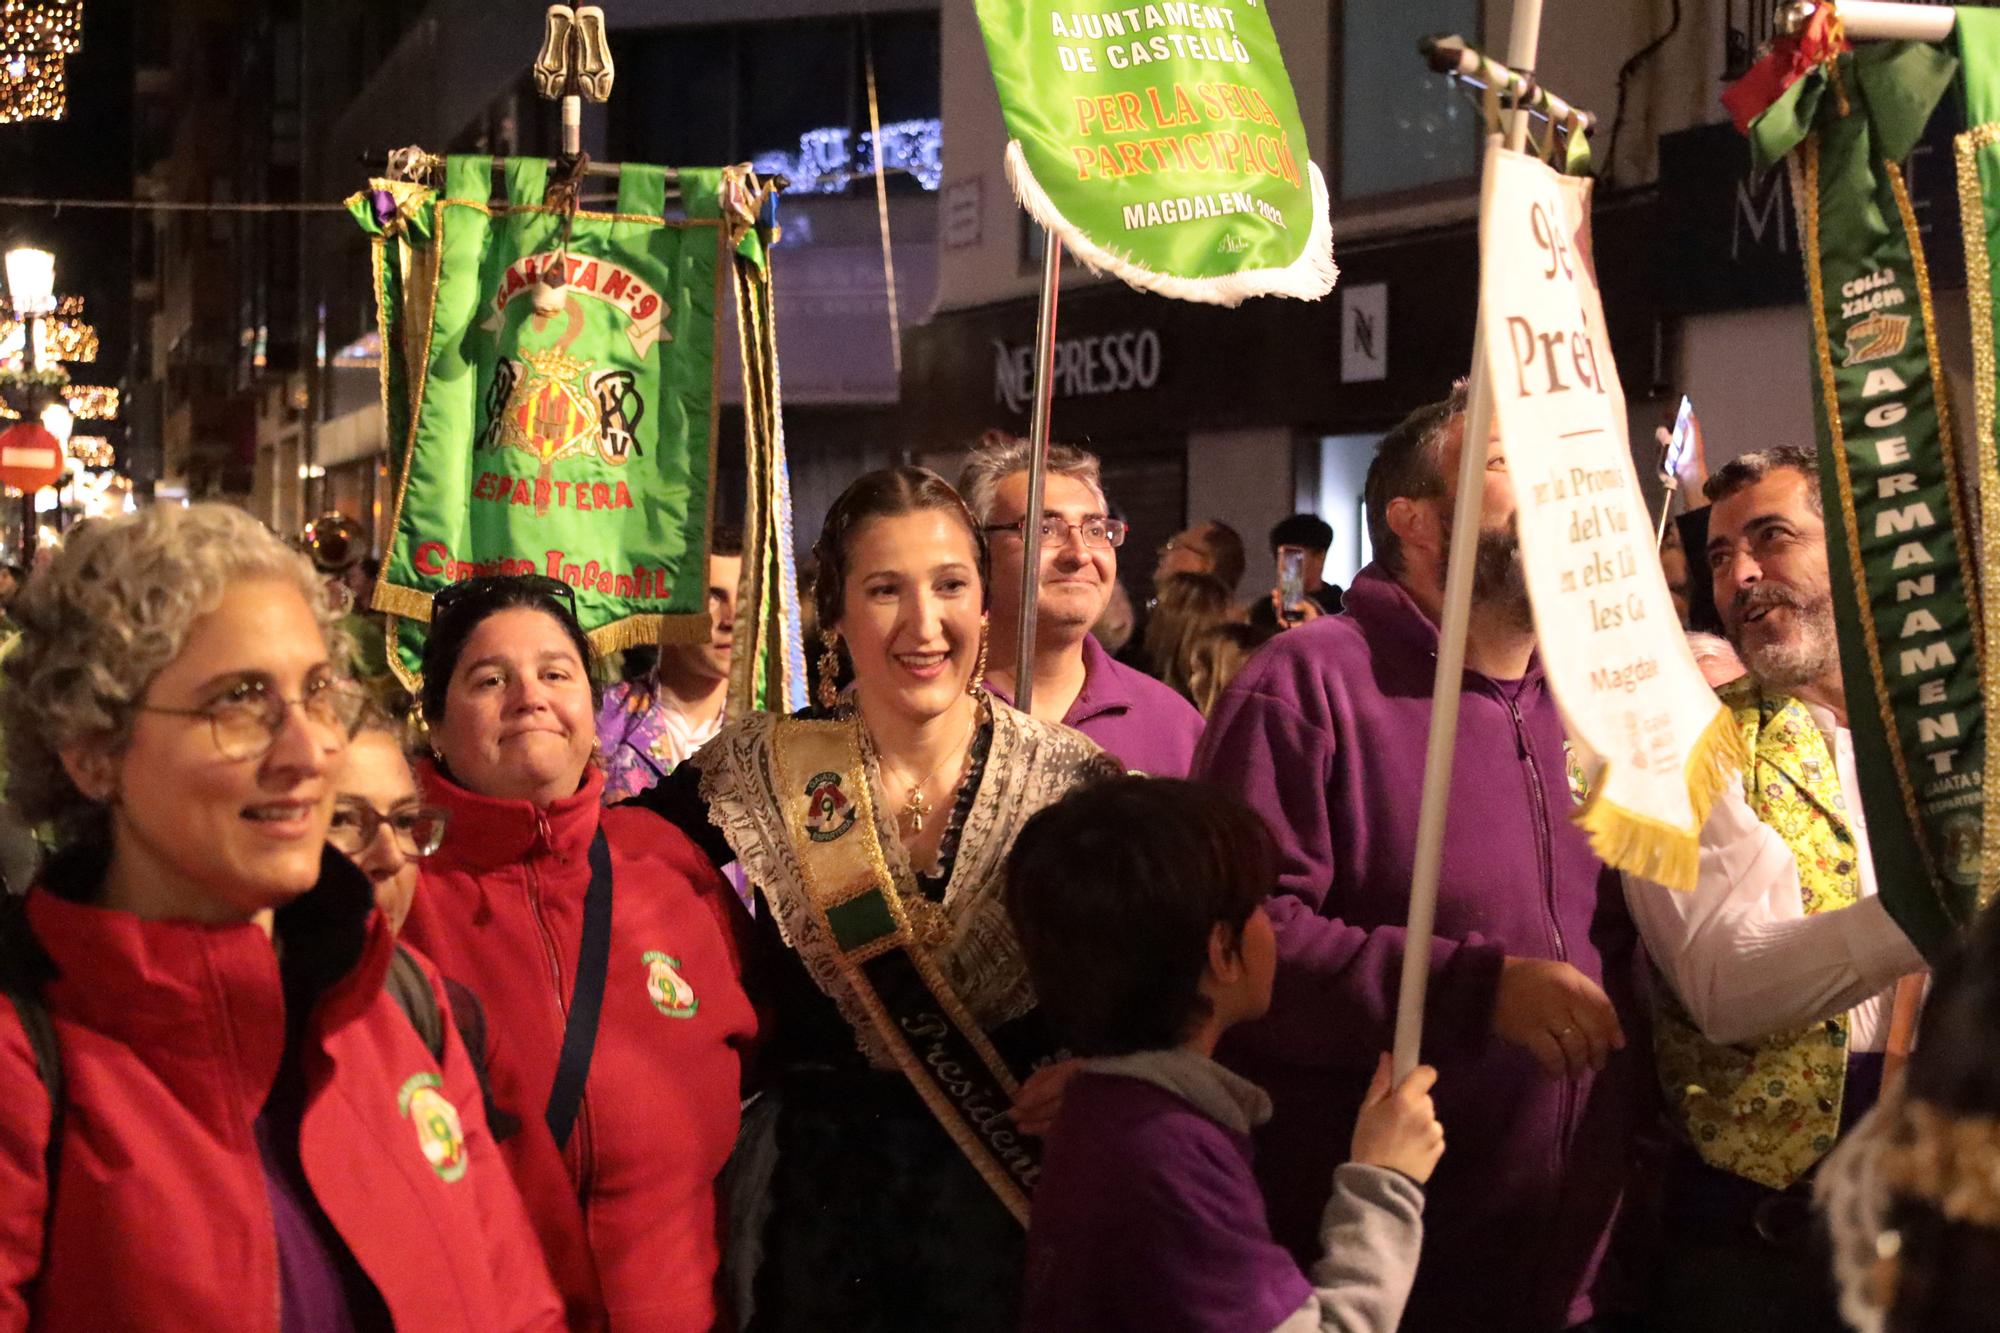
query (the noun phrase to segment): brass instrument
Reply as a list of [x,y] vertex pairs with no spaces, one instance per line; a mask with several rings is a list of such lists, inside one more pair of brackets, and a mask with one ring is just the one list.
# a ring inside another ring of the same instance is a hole
[[358,522],[339,512],[328,512],[308,523],[301,533],[299,545],[312,561],[319,572],[330,577],[342,575],[356,566],[368,553],[366,532]]

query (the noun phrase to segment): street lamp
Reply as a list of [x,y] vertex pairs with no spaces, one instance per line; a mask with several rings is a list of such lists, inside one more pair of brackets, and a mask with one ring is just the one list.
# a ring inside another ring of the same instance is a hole
[[31,247],[19,247],[6,252],[5,267],[11,301],[17,315],[44,314],[55,310],[54,285],[54,257],[50,252]]
[[[24,245],[7,251],[4,261],[10,299],[23,331],[23,381],[22,400],[17,407],[25,421],[39,417],[40,397],[33,378],[40,369],[39,317],[55,310],[53,253]],[[24,491],[22,499],[22,528],[21,555],[24,563],[32,559],[38,533],[33,493]]]

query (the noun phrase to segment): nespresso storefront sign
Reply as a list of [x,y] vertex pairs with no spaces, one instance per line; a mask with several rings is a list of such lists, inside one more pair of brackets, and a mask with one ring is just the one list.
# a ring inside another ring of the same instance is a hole
[[[1142,328],[1056,341],[1052,393],[1057,399],[1115,394],[1135,390],[1150,390],[1158,384],[1162,367],[1161,339],[1156,329]],[[1026,413],[1032,404],[1034,384],[1034,344],[1013,343],[994,338],[993,401],[1014,413]]]

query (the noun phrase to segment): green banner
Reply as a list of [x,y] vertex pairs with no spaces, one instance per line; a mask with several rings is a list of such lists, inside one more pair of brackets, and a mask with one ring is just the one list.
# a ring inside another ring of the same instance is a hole
[[1956,68],[1952,57],[1922,44],[1874,44],[1811,71],[1765,112],[1750,132],[1764,158],[1790,150],[1814,329],[1815,399],[1830,567],[1848,709],[1879,893],[1891,914],[1926,954],[1935,955],[1973,911],[1980,876],[1985,750],[1977,580],[1970,556],[1924,256],[1899,162],[1911,151]]
[[[1956,13],[1966,130],[1954,142],[1974,352],[1976,466],[1980,507],[1978,563],[1984,579],[1981,604],[1983,639],[1988,644],[2000,641],[2000,600],[1993,582],[2000,579],[2000,442],[1996,442],[1996,394],[2000,394],[2000,362],[1995,359],[2000,344],[2000,315],[1996,315],[1995,255],[2000,252],[2000,12],[1960,8]],[[1987,758],[1979,904],[1985,906],[2000,887],[2000,770],[2000,747],[1990,747]],[[2000,682],[1988,678],[1986,701],[1989,712],[2000,702]]]
[[1232,306],[1253,295],[1321,298],[1336,281],[1326,187],[1307,153],[1306,134],[1268,14],[1260,0],[1129,4],[1108,0],[976,0],[976,8],[1008,132],[1007,174],[1024,207],[1088,266],[1165,296]]
[[[405,203],[398,215],[428,212],[428,226],[402,226],[395,239],[417,255],[409,270],[378,262],[377,288],[383,316],[385,406],[393,429],[406,401],[408,434],[391,547],[372,603],[396,623],[392,666],[414,688],[431,595],[447,583],[482,574],[544,574],[575,587],[580,619],[601,652],[668,639],[706,639],[705,567],[716,422],[719,299],[731,249],[719,202],[723,172],[682,170],[678,174],[684,217],[665,218],[665,169],[629,164],[621,168],[615,212],[599,213],[547,204],[548,164],[538,159],[505,162],[505,202],[494,203],[491,158],[448,158],[443,192]],[[398,231],[372,200],[363,224],[377,231]]]

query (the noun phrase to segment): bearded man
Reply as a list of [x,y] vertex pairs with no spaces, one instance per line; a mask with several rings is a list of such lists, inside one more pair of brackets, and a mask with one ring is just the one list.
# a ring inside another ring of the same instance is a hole
[[1276,1235],[1299,1255],[1316,1252],[1319,1216],[1378,1056],[1393,1038],[1460,447],[1485,455],[1475,587],[1429,976],[1423,1057],[1440,1071],[1433,1097],[1449,1146],[1426,1191],[1425,1244],[1402,1327],[1433,1332],[1567,1329],[1608,1313],[1597,1282],[1646,1098],[1647,1063],[1622,1035],[1635,1014],[1633,930],[1619,886],[1569,817],[1575,797],[1560,718],[1540,664],[1518,551],[1514,490],[1496,441],[1464,442],[1464,389],[1417,411],[1381,440],[1365,488],[1374,559],[1345,593],[1343,614],[1316,618],[1258,650],[1217,704],[1196,757],[1195,775],[1237,791],[1264,814],[1281,854],[1270,910],[1279,949],[1274,1002],[1268,1017],[1238,1030],[1222,1058],[1270,1092],[1275,1114],[1259,1135],[1257,1166]]
[[1840,1328],[1827,1255],[1810,1210],[1811,1175],[1839,1135],[1873,1103],[1880,1083],[1894,981],[1924,964],[1878,900],[1847,714],[1833,612],[1821,492],[1813,454],[1794,446],[1741,456],[1710,477],[1707,563],[1716,606],[1749,674],[1720,688],[1753,757],[1742,786],[1719,796],[1702,831],[1698,886],[1689,894],[1627,877],[1627,897],[1657,971],[1656,1062],[1670,1117],[1682,1132],[1664,1184],[1666,1251],[1651,1304],[1665,1330],[1817,1330]]

